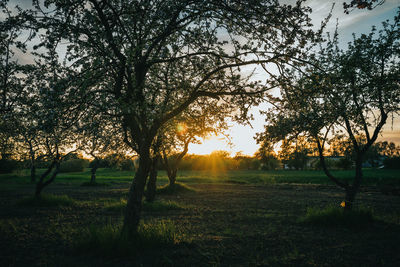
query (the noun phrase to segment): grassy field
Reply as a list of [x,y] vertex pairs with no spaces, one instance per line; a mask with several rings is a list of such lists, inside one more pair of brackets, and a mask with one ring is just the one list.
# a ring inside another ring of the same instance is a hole
[[[269,184],[296,183],[305,184],[321,184],[328,185],[333,184],[322,171],[309,170],[303,171],[284,170],[268,171],[227,171],[223,172],[199,171],[178,171],[177,181],[188,184],[197,183],[230,183],[264,185]],[[364,176],[363,185],[382,185],[386,184],[393,185],[400,185],[400,170],[375,169],[364,169]],[[119,171],[111,169],[99,169],[97,172],[97,182],[102,183],[122,183],[131,182],[134,175],[134,171]],[[90,177],[90,168],[83,172],[71,173],[59,173],[55,183],[68,184],[78,184],[89,181]],[[29,170],[20,170],[12,174],[0,175],[0,184],[10,185],[13,184],[26,184],[30,182]],[[351,180],[354,175],[354,170],[337,170],[331,172],[337,177],[347,180]],[[168,179],[165,171],[159,171],[158,178],[159,185],[167,184]],[[39,169],[38,175],[44,171]]]
[[[86,187],[80,185],[90,179],[90,172],[60,174],[56,181],[45,189],[45,193],[50,194],[45,203],[35,203],[27,198],[33,195],[34,185],[29,183],[28,171],[22,171],[9,175],[0,175],[0,266],[400,266],[399,242],[400,238],[400,196],[381,189],[387,187],[399,189],[400,172],[387,170],[365,170],[365,182],[355,205],[373,213],[373,217],[360,221],[356,220],[349,225],[337,225],[333,222],[318,224],[308,222],[305,215],[311,211],[313,216],[320,216],[318,210],[327,206],[338,207],[343,199],[343,191],[330,183],[321,171],[240,171],[219,173],[183,171],[178,175],[178,181],[186,184],[195,190],[177,194],[159,194],[155,204],[144,204],[142,233],[146,241],[136,245],[115,241],[118,237],[112,235],[121,224],[122,215],[133,173],[103,169],[98,171],[98,182],[109,186]],[[352,171],[339,171],[335,174],[345,179],[351,177]],[[159,186],[167,183],[165,172],[160,172]],[[100,241],[89,237],[97,231],[103,231]],[[158,232],[148,232],[150,228],[160,230],[163,240]]]

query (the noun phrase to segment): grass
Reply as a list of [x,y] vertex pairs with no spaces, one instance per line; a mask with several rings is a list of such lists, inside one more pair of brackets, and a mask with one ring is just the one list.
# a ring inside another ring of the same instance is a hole
[[[315,170],[296,171],[292,170],[284,170],[266,171],[256,170],[250,171],[246,170],[213,172],[214,171],[195,171],[183,170],[178,172],[177,180],[182,183],[188,184],[211,183],[217,183],[252,184],[259,185],[288,183],[311,184],[333,184],[326,176],[323,171]],[[387,185],[400,186],[400,176],[398,170],[378,169],[363,169],[363,185],[376,185],[383,186]],[[103,168],[97,170],[97,184],[131,183],[134,176],[134,171],[121,171]],[[14,190],[17,186],[30,184],[30,179],[29,170],[18,170],[11,174],[0,174],[0,183],[4,189]],[[90,169],[86,168],[84,172],[68,173],[60,173],[53,184],[70,184],[72,185],[85,183],[89,183],[91,175]],[[354,170],[333,170],[332,173],[340,179],[347,181],[352,180],[354,174]],[[158,185],[161,186],[168,184],[168,178],[165,171],[159,171],[158,180]],[[37,173],[38,177],[45,170],[38,168]]]
[[[143,202],[142,207],[143,210],[146,211],[159,212],[163,212],[171,210],[180,210],[186,208],[174,201],[168,200],[170,201],[164,201],[160,200],[162,201],[147,202]],[[104,205],[106,210],[111,211],[118,211],[122,212],[125,208],[127,203],[126,199],[121,198],[118,200],[112,200],[106,201]]]
[[184,193],[195,192],[196,190],[184,184],[180,183],[176,183],[172,186],[168,184],[167,184],[158,188],[157,189],[157,194],[177,194]]
[[[307,207],[311,204],[322,208],[331,203],[341,203],[345,192],[335,186],[311,186],[298,184],[251,186],[225,182],[230,179],[246,181],[252,176],[254,180],[273,173],[253,172],[227,173],[222,176],[208,176],[203,172],[182,172],[185,183],[197,175],[216,182],[187,183],[196,189],[196,193],[160,196],[157,201],[144,209],[140,231],[135,238],[127,238],[121,231],[121,212],[126,205],[126,197],[131,183],[112,183],[106,188],[89,188],[80,186],[81,182],[72,184],[61,182],[47,188],[48,192],[54,194],[66,194],[77,201],[77,205],[64,208],[20,208],[13,205],[23,195],[31,194],[33,185],[28,184],[13,191],[4,190],[0,183],[0,251],[0,266],[398,266],[400,256],[397,252],[400,238],[400,199],[396,196],[383,194],[375,188],[365,188],[357,196],[355,205],[363,205],[373,208],[373,218],[379,219],[357,230],[347,229],[340,220],[343,214],[336,214],[338,208],[333,208],[334,212],[326,212],[327,209],[313,209],[305,216]],[[361,225],[368,220],[359,215],[357,220],[349,225]],[[300,173],[295,171],[282,172],[275,175],[288,174],[287,179]],[[329,224],[334,226],[326,227],[312,226]],[[305,217],[303,224],[298,221],[301,216]],[[314,223],[322,218],[326,221]]]
[[372,210],[367,208],[359,207],[361,208],[354,208],[349,211],[345,211],[344,208],[331,205],[322,209],[314,208],[309,208],[305,216],[299,219],[300,221],[306,223],[320,226],[337,227],[337,226],[342,227],[353,228],[364,227],[370,224],[376,220]]
[[106,258],[112,258],[124,256],[131,256],[142,250],[152,250],[158,248],[164,248],[181,242],[179,235],[177,233],[175,225],[169,220],[160,220],[140,224],[137,234],[132,237],[128,236],[121,228],[121,224],[115,224],[109,223],[103,226],[91,226],[82,233],[81,237],[77,239],[74,246],[76,251],[80,253],[84,253],[88,252]]
[[18,207],[19,206],[32,207],[50,207],[69,206],[73,206],[77,204],[77,202],[73,199],[66,195],[41,194],[39,198],[32,196],[23,198],[17,202]]
[[89,182],[84,182],[80,185],[83,186],[89,186],[87,187],[95,186],[93,187],[98,186],[109,186],[109,184],[108,183],[100,182],[101,183],[97,182],[93,182],[95,183]]
[[148,211],[160,212],[172,210],[181,210],[186,208],[180,204],[177,203],[177,202],[169,200],[170,201],[164,201],[144,202],[143,205],[143,210]]

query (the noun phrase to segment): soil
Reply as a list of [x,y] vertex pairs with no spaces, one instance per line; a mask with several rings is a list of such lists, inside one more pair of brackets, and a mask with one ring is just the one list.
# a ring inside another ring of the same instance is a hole
[[357,204],[372,208],[378,220],[364,227],[356,227],[352,228],[315,226],[299,222],[299,218],[304,215],[309,207],[324,207],[330,204],[339,205],[344,197],[344,192],[335,186],[321,185],[283,184],[260,186],[236,184],[191,184],[197,191],[178,195],[156,196],[160,199],[172,200],[183,205],[186,209],[143,213],[143,220],[162,219],[169,219],[176,225],[183,237],[181,242],[173,246],[150,251],[144,251],[131,257],[105,257],[98,255],[80,253],[73,249],[74,240],[85,227],[113,222],[118,223],[121,219],[121,212],[106,210],[101,199],[119,199],[126,196],[129,187],[129,183],[116,183],[106,187],[85,187],[63,184],[50,185],[44,193],[65,194],[77,200],[79,205],[67,207],[21,207],[16,204],[19,199],[33,194],[33,185],[22,185],[16,190],[0,190],[0,220],[2,227],[0,233],[0,266],[400,266],[399,242],[400,238],[400,197],[395,195],[384,195],[374,187],[363,187],[357,198]]

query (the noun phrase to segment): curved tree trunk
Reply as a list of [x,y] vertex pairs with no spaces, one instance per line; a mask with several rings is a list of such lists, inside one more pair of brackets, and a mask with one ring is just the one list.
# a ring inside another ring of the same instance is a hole
[[142,205],[142,200],[147,177],[149,172],[151,162],[150,155],[150,146],[146,149],[141,149],[138,171],[135,174],[135,176],[130,188],[128,196],[127,206],[125,212],[124,220],[123,225],[123,231],[127,232],[130,237],[135,234],[139,225],[141,213]]
[[[54,160],[50,166],[46,171],[46,172],[41,175],[40,179],[36,185],[35,193],[35,197],[40,199],[40,195],[43,189],[48,185],[54,181],[59,171],[60,166],[60,162],[58,160]],[[54,170],[50,177],[46,182],[45,179],[49,174],[50,174],[53,169],[54,167]]]

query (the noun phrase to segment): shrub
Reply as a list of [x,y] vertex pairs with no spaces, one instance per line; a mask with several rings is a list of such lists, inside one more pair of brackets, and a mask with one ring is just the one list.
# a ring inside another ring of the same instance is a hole
[[61,163],[60,168],[60,172],[66,173],[69,172],[80,172],[84,171],[85,163],[86,162],[82,159],[70,159],[72,160],[68,160]]
[[349,158],[346,157],[339,159],[337,163],[336,162],[337,167],[345,170],[351,169],[353,165],[353,161]]
[[135,169],[134,166],[134,164],[132,160],[130,159],[122,159],[119,163],[119,167],[117,167],[121,170],[126,171],[130,171]]
[[385,168],[392,169],[400,169],[400,157],[393,157],[389,158],[386,158],[383,163],[384,163]]
[[17,167],[18,166],[18,162],[14,160],[6,159],[0,159],[0,174],[6,173],[10,173],[14,171]]
[[76,205],[76,201],[66,195],[57,195],[45,194],[41,194],[39,198],[33,197],[35,196],[29,197],[27,197],[22,199],[17,202],[17,205],[21,206],[34,207],[41,207],[62,206],[72,206]]
[[341,207],[333,206],[329,206],[322,209],[314,208],[309,208],[305,216],[299,219],[302,222],[323,226],[332,226],[330,227],[338,226],[342,226],[350,228],[356,228],[368,225],[375,220],[372,210],[367,208],[353,208],[352,210],[346,211]]

